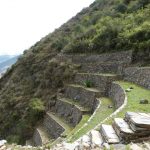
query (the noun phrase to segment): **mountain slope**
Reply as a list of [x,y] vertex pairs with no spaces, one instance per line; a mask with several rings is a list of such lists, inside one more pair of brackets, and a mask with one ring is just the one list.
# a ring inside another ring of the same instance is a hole
[[[149,63],[150,55],[150,19],[150,4],[149,0],[107,0],[96,0],[90,7],[85,9],[59,28],[53,33],[49,34],[38,42],[28,50],[26,50],[16,63],[0,80],[0,137],[6,138],[11,142],[24,143],[25,139],[28,139],[32,134],[34,127],[41,116],[39,118],[35,118],[36,114],[42,114],[43,103],[48,103],[52,96],[55,96],[58,89],[63,87],[65,81],[71,79],[71,78],[75,71],[75,67],[69,63],[61,63],[55,59],[56,55],[63,52],[68,53],[99,53],[126,50],[134,50],[134,54],[135,62],[142,61],[147,64]],[[37,110],[36,113],[32,110]]]

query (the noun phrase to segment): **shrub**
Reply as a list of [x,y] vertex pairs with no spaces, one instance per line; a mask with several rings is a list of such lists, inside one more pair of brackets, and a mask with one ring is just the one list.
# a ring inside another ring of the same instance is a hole
[[85,86],[89,88],[93,86],[93,85],[92,81],[88,80],[87,79],[84,83]]
[[11,135],[7,137],[8,144],[9,143],[15,143],[15,144],[19,143],[20,139],[21,138],[17,135]]
[[34,98],[30,100],[29,105],[29,117],[30,119],[29,120],[34,123],[35,122],[42,118],[44,113],[45,108],[44,105],[44,104],[41,99],[35,98]]
[[145,7],[148,3],[149,5],[150,1],[148,0],[139,0],[139,3],[140,7]]
[[89,44],[88,40],[74,40],[73,42],[66,46],[63,50],[65,52],[71,53],[69,52],[77,53],[75,52],[79,53],[83,53],[89,50]]
[[121,3],[114,9],[117,11],[121,13],[125,13],[127,9],[127,5],[126,5],[122,3]]

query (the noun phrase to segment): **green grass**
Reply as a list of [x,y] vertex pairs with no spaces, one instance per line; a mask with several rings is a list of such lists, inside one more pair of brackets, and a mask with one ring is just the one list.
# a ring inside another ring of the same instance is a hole
[[[96,112],[96,113],[89,123],[87,123],[87,125],[78,132],[77,133],[72,135],[73,136],[69,136],[69,142],[72,142],[76,140],[83,135],[87,133],[87,132],[95,127],[102,121],[111,114],[115,111],[112,100],[111,100],[107,98],[102,98],[100,99],[101,101],[101,106],[99,108]],[[111,108],[111,109],[107,107],[112,104],[113,108]],[[80,129],[80,127],[83,127],[81,126],[77,129]],[[75,130],[77,131],[79,130]]]
[[72,99],[66,98],[60,98],[59,100],[64,102],[67,103],[68,103],[75,106],[81,110],[83,112],[91,112],[91,109],[89,108],[83,107],[79,102]]
[[[119,82],[115,82],[121,85],[121,86],[125,91],[128,88],[133,87],[134,89],[130,92],[126,92],[128,100],[127,101],[127,106],[120,112],[114,117],[122,117],[122,118],[124,117],[126,112],[128,111],[139,112],[150,113],[150,90],[149,90],[137,85],[130,82],[118,81]],[[139,103],[141,99],[147,99],[149,100],[149,104],[139,104]],[[108,123],[112,123],[113,120],[111,118],[110,120],[106,122]]]
[[89,119],[91,115],[85,114],[87,115],[83,115],[81,120],[77,126],[73,129],[67,137],[67,139],[68,139],[74,136],[75,133],[86,123],[87,123],[87,122]]
[[116,74],[110,73],[78,73],[78,75],[91,75],[95,76],[93,75],[97,76],[101,76],[112,77],[116,76]]

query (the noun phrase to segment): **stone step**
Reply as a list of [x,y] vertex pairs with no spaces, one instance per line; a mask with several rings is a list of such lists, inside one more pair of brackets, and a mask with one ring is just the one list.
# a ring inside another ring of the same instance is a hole
[[44,120],[44,123],[43,123],[45,127],[48,131],[51,136],[56,139],[57,138],[64,135],[64,133],[67,134],[74,128],[69,124],[61,117],[60,117],[57,115],[51,112],[47,112]]
[[89,134],[91,141],[91,148],[95,149],[96,148],[100,148],[103,142],[102,136],[101,136],[100,132],[96,130],[92,130]]
[[74,127],[79,123],[82,118],[82,115],[91,113],[90,109],[86,108],[82,106],[77,102],[76,102],[71,99],[58,97],[56,103],[55,101],[55,105],[53,105],[50,107],[50,111],[54,112],[59,116],[64,118],[68,123],[73,125]]
[[85,135],[81,138],[80,142],[80,146],[79,149],[83,150],[87,150],[85,149],[90,150],[91,146],[91,141],[89,135]]
[[50,136],[45,128],[46,127],[40,126],[37,128],[36,129],[33,136],[33,142],[35,146],[42,146],[42,145],[47,143],[51,141],[52,140]]
[[75,82],[75,83],[87,86],[95,87],[101,90],[102,91],[107,92],[110,87],[112,81],[113,83],[113,81],[121,79],[122,78],[118,75],[114,74],[107,74],[91,73],[77,73],[74,80]]
[[134,132],[133,132],[128,124],[124,119],[120,118],[115,118],[114,120],[113,127],[115,130],[118,136],[122,139],[122,138],[125,139],[134,139]]
[[112,126],[110,125],[108,125],[102,124],[100,130],[100,132],[106,143],[111,144],[116,144],[120,142],[119,138],[116,133]]
[[125,120],[127,121],[131,128],[135,133],[135,135],[140,137],[141,136],[145,136],[150,135],[150,114],[143,113],[127,112],[125,115]]
[[66,85],[65,92],[65,97],[72,99],[75,101],[76,101],[82,105],[80,106],[83,106],[91,109],[92,110],[93,110],[93,106],[94,107],[96,102],[97,102],[96,98],[101,96],[104,95],[104,92],[102,92],[99,90],[95,88],[88,88],[84,86],[80,85],[68,84],[70,85]]

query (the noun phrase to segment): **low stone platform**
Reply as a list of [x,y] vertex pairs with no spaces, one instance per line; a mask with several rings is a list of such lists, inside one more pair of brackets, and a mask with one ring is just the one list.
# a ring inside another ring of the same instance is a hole
[[128,123],[130,127],[135,133],[135,135],[141,137],[139,136],[143,136],[150,135],[150,114],[140,113],[127,112],[125,116],[125,119]]
[[120,138],[121,140],[124,139],[129,140],[130,139],[134,139],[134,133],[131,129],[129,125],[124,119],[120,118],[115,118],[114,120],[113,127],[115,130],[117,134]]
[[112,144],[116,144],[120,142],[119,138],[116,133],[114,129],[111,125],[107,125],[103,124],[102,123],[100,131],[102,136],[104,139],[106,143]]

